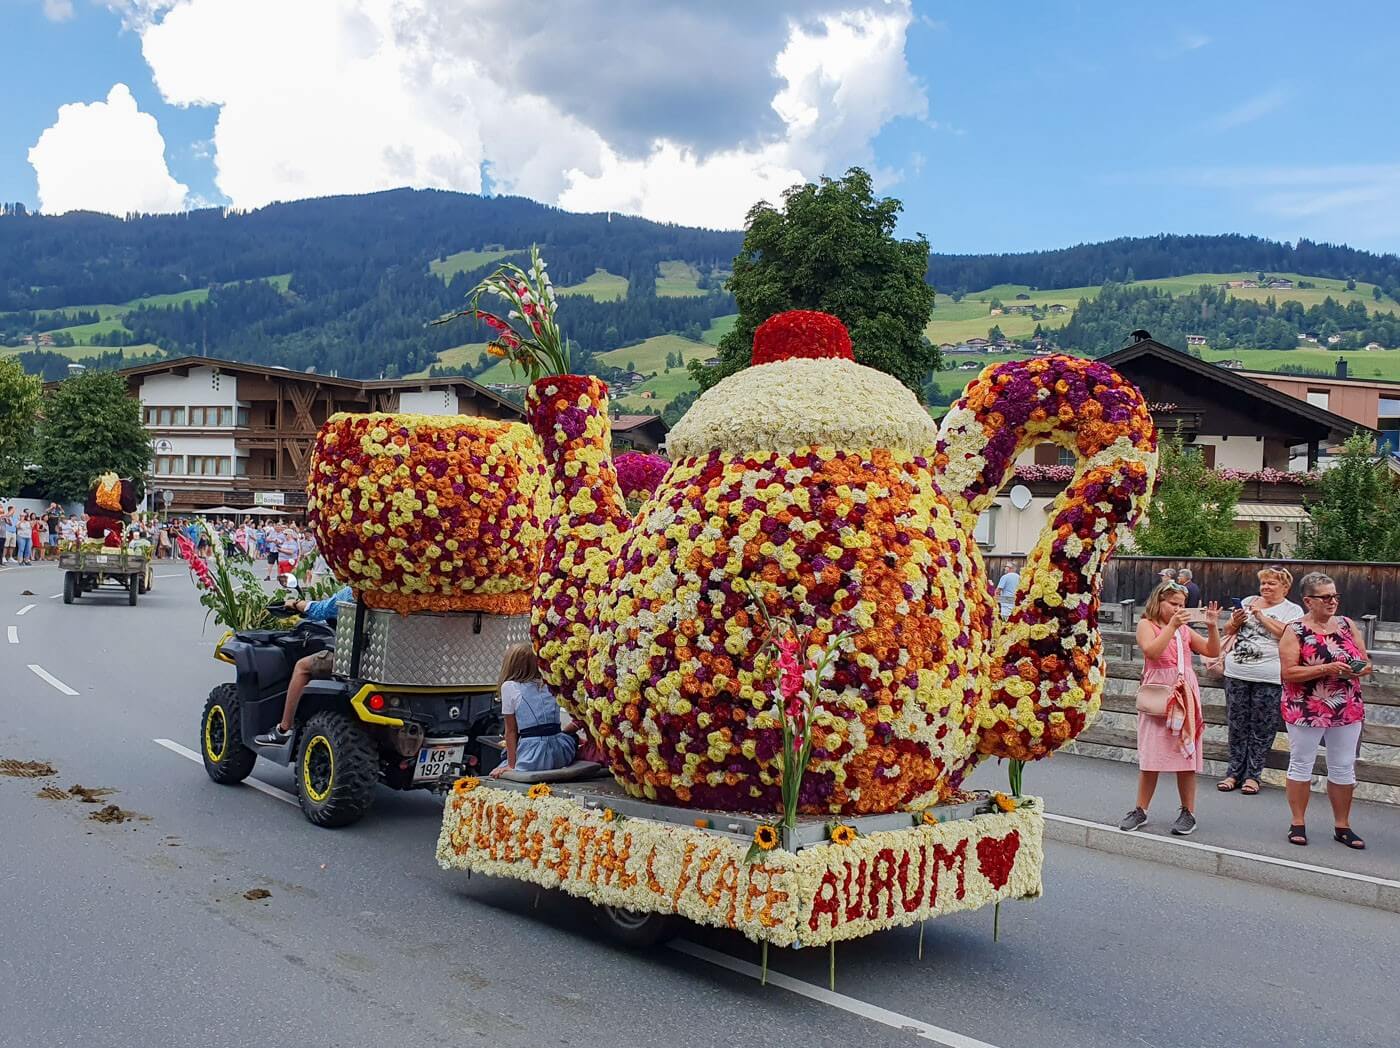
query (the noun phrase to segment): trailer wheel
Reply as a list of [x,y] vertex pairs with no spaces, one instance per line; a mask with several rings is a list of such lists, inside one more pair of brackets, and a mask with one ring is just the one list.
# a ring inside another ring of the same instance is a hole
[[75,574],[70,571],[64,573],[63,596],[63,603],[71,605],[77,595],[75,580]]
[[140,577],[137,575],[131,575],[128,581],[128,602],[131,607],[137,604],[140,582]]
[[675,934],[675,923],[671,915],[634,911],[616,907],[601,905],[594,908],[595,918],[604,931],[619,944],[635,949],[646,948],[670,938]]

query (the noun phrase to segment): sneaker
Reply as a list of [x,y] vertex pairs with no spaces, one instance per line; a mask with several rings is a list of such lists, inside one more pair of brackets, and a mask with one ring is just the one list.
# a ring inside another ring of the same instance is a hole
[[1195,831],[1197,823],[1196,819],[1190,811],[1182,807],[1177,818],[1171,828],[1172,834],[1183,836],[1189,835]]
[[1123,831],[1132,831],[1138,829],[1146,823],[1147,819],[1146,813],[1143,809],[1135,807],[1126,816],[1120,824],[1119,828]]
[[283,732],[277,724],[269,732],[256,736],[254,741],[259,745],[276,746],[283,746],[292,738],[293,732]]

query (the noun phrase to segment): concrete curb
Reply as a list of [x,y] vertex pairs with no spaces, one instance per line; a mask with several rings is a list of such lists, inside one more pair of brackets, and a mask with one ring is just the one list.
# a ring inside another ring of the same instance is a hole
[[1127,833],[1110,826],[1047,812],[1044,835],[1047,839],[1114,854],[1168,864],[1200,872],[1398,913],[1400,913],[1400,881],[1359,874],[1273,857],[1141,833]]

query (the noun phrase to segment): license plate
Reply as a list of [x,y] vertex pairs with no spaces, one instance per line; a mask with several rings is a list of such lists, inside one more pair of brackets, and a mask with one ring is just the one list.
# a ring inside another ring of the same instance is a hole
[[413,778],[414,782],[435,781],[448,774],[451,765],[461,765],[465,747],[464,743],[443,745],[426,745],[420,751]]

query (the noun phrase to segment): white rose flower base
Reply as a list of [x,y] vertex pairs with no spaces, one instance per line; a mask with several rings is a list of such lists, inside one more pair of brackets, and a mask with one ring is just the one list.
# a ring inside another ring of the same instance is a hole
[[825,844],[790,852],[774,847],[747,864],[748,843],[696,828],[618,816],[556,796],[531,797],[482,783],[470,791],[450,794],[436,856],[443,869],[465,870],[557,888],[595,904],[681,916],[697,923],[733,929],[753,940],[780,946],[819,946],[1011,899],[1038,897],[1042,892],[1043,803],[1026,797],[1015,810],[858,836],[849,845]]

